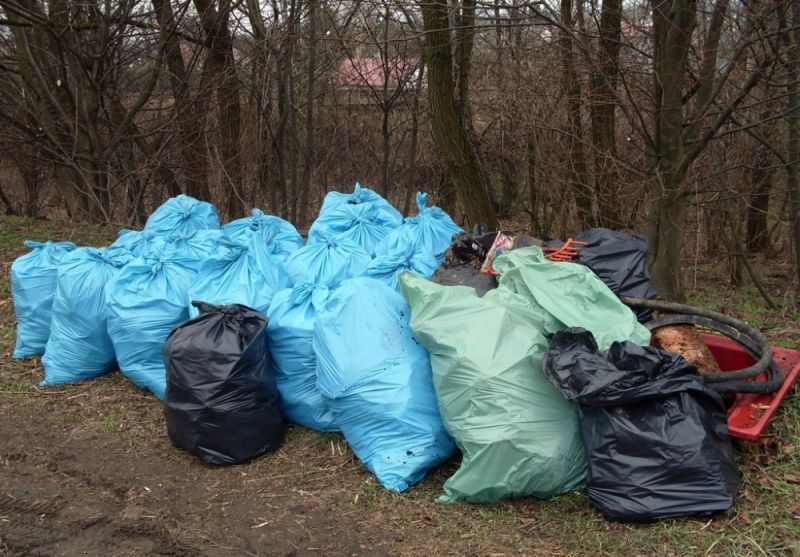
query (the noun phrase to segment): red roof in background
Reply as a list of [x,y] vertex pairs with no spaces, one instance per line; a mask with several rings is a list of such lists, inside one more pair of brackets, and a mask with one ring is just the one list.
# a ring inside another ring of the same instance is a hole
[[406,58],[391,58],[385,61],[386,68],[384,66],[384,61],[380,58],[370,57],[368,58],[348,58],[341,62],[331,77],[331,82],[340,85],[382,87],[385,79],[385,68],[388,69],[390,85],[396,85],[401,82],[410,80],[417,68],[418,60]]

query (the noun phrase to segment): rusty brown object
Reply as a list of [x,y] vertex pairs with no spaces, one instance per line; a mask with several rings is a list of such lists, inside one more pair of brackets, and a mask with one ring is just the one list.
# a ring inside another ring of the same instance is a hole
[[690,363],[696,367],[700,372],[721,372],[719,365],[693,325],[670,325],[658,329],[653,332],[653,336],[657,345],[666,351],[679,353]]

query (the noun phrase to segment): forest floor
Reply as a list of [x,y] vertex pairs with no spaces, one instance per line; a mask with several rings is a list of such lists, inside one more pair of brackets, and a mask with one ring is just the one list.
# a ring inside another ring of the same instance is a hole
[[[581,492],[542,501],[530,498],[489,505],[435,504],[444,480],[456,469],[457,463],[446,464],[403,495],[387,491],[358,463],[342,436],[290,427],[285,445],[279,451],[244,465],[217,468],[173,447],[167,438],[160,403],[117,373],[73,385],[39,388],[42,372],[39,359],[11,360],[15,331],[9,280],[10,261],[23,252],[22,240],[62,239],[90,245],[105,245],[116,236],[111,228],[0,217],[0,556],[94,556],[377,555],[588,556],[800,555],[800,394],[787,399],[769,427],[769,443],[736,442],[734,449],[745,480],[734,509],[712,520],[678,519],[643,525],[611,523],[603,519]],[[775,344],[800,350],[800,322],[792,311],[769,311],[752,287],[732,288],[720,263],[701,261],[686,269],[693,303],[743,318],[762,329]],[[785,303],[784,291],[793,283],[789,266],[759,267],[777,302]]]

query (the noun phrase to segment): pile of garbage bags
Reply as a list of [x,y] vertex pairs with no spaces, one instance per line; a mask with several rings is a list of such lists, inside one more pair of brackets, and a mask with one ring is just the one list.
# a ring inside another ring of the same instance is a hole
[[363,465],[388,489],[404,492],[433,469],[461,453],[459,468],[445,481],[440,501],[486,503],[529,495],[544,499],[586,487],[590,498],[610,520],[649,520],[685,514],[702,515],[723,511],[733,504],[739,481],[719,398],[681,357],[649,347],[650,333],[617,295],[654,296],[641,238],[599,228],[585,233],[585,252],[576,263],[548,261],[537,239],[502,235],[469,236],[422,192],[417,195],[417,214],[406,218],[376,192],[357,185],[352,193],[328,193],[305,241],[292,224],[254,208],[250,216],[222,225],[213,205],[182,195],[168,200],[151,214],[142,231],[122,230],[114,243],[105,248],[79,247],[66,242],[26,243],[31,250],[12,265],[12,291],[18,324],[15,358],[43,354],[44,386],[92,378],[115,369],[162,400],[168,435],[173,444],[213,464],[237,464],[277,449],[284,441],[284,422],[343,435]]

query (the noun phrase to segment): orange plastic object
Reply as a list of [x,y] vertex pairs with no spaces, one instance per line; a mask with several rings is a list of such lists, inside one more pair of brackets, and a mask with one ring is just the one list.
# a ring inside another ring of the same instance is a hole
[[545,254],[545,258],[551,261],[573,261],[578,255],[579,247],[587,244],[587,242],[575,240],[572,238],[568,238],[564,245],[558,248],[543,247],[542,249]]

